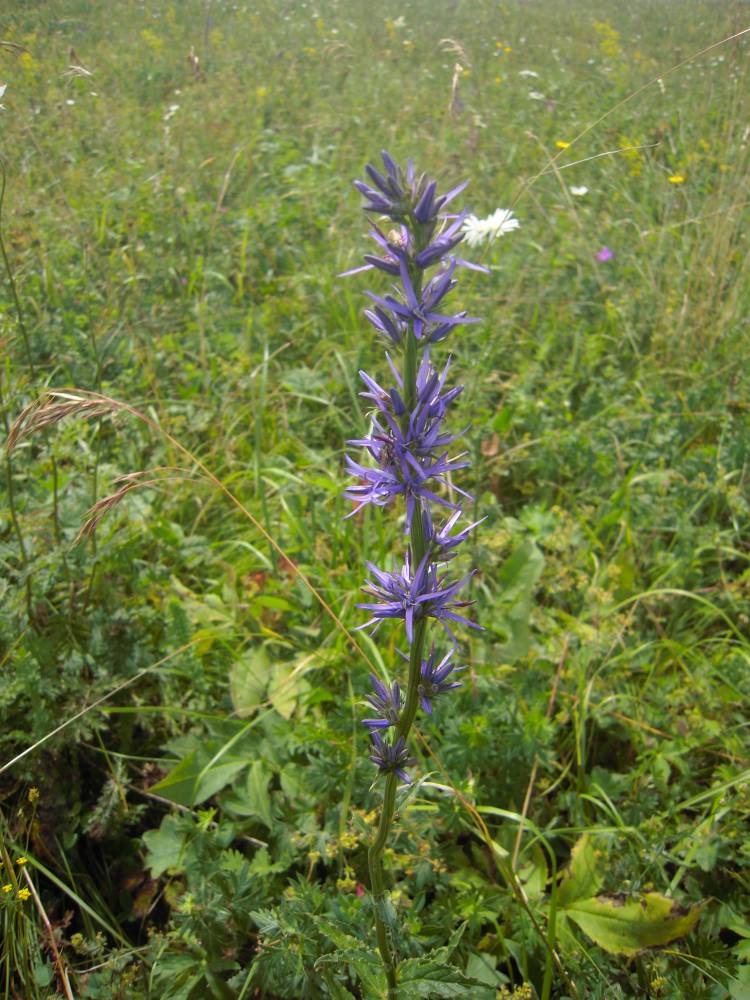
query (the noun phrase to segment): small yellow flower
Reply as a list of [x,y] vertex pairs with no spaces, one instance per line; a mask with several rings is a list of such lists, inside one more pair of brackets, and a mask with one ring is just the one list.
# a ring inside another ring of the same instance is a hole
[[505,46],[504,48],[504,52],[509,53],[513,51],[511,46]]
[[13,888],[14,887],[10,884],[6,884],[2,886],[2,891],[7,894],[11,892]]
[[566,149],[570,146],[569,142],[562,140],[557,140],[555,144],[558,149],[562,150]]
[[34,786],[29,789],[28,794],[28,802],[32,803],[36,802],[39,798],[40,793],[37,787]]
[[503,46],[502,42],[498,41],[496,41],[495,44],[496,48],[502,48]]
[[256,99],[260,100],[264,99],[268,94],[268,88],[264,86],[260,86],[256,88]]
[[668,181],[672,184],[676,184],[677,185],[685,183],[685,177],[681,174],[677,174],[673,174],[668,177]]
[[27,900],[31,894],[29,889],[25,888],[19,890],[17,895],[19,899],[23,901]]
[[494,80],[496,84],[500,84],[502,81],[502,77],[500,76],[496,76],[494,79]]
[[21,856],[16,859],[16,864],[21,866],[27,864],[28,860],[25,856]]

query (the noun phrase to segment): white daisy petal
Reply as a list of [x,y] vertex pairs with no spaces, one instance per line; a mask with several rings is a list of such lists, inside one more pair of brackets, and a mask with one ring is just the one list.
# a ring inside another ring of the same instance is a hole
[[520,224],[519,220],[513,216],[512,210],[499,208],[487,218],[480,219],[471,214],[464,222],[462,229],[465,235],[465,241],[471,248],[486,242],[491,243],[500,237],[518,228]]

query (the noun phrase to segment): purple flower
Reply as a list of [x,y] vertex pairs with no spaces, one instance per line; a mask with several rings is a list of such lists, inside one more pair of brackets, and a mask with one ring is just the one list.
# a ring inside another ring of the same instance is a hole
[[429,552],[423,559],[413,574],[411,567],[411,554],[407,553],[406,560],[400,572],[390,573],[379,569],[371,563],[366,563],[375,580],[368,581],[363,590],[377,599],[377,603],[361,603],[356,607],[371,612],[372,617],[356,630],[373,626],[372,635],[383,621],[390,619],[403,620],[409,644],[413,642],[415,624],[429,616],[441,623],[453,641],[457,641],[447,622],[451,621],[480,631],[482,627],[455,612],[474,603],[455,600],[456,596],[471,578],[473,573],[455,581],[447,581],[445,574],[438,575],[436,564],[429,561]]
[[455,675],[466,668],[462,667],[458,668],[451,662],[455,650],[450,650],[436,666],[435,661],[435,648],[433,643],[429,656],[421,662],[421,680],[419,686],[420,701],[424,710],[427,714],[432,714],[432,707],[431,700],[438,695],[461,686],[461,682],[447,679],[451,674]]
[[384,741],[379,732],[372,732],[372,745],[369,759],[384,773],[395,772],[403,782],[410,784],[410,779],[404,768],[416,764],[416,759],[410,755],[404,738],[400,737],[393,745]]
[[596,253],[595,258],[597,261],[602,263],[607,262],[614,258],[614,253],[609,247],[605,245]]
[[433,559],[437,562],[447,562],[455,556],[455,549],[467,538],[469,533],[486,519],[486,517],[470,524],[454,535],[451,535],[451,531],[462,514],[460,509],[455,511],[439,530],[434,527],[429,506],[425,506],[423,510],[423,530],[425,541]]
[[370,678],[375,694],[366,695],[366,699],[381,718],[363,720],[363,724],[371,730],[385,729],[397,725],[402,705],[401,691],[398,683],[394,681],[389,689],[375,675],[371,673]]
[[371,163],[366,165],[365,170],[374,187],[362,181],[354,181],[354,185],[367,200],[364,210],[386,215],[395,222],[404,223],[413,222],[425,228],[434,227],[443,208],[467,186],[465,181],[441,196],[436,195],[436,182],[428,179],[424,174],[416,176],[413,162],[409,160],[405,171],[397,165],[386,151],[381,152],[386,173],[382,174]]
[[444,269],[432,277],[422,290],[421,296],[417,298],[406,261],[400,259],[399,266],[402,287],[395,286],[400,299],[392,295],[380,296],[368,291],[367,295],[380,309],[391,313],[396,321],[409,324],[417,340],[422,340],[427,343],[434,343],[443,339],[457,325],[479,322],[478,317],[469,317],[465,311],[452,315],[446,315],[435,310],[444,297],[457,283],[452,277],[458,262],[451,257]]
[[[448,474],[469,464],[461,453],[452,458],[443,450],[459,437],[443,430],[443,422],[449,406],[463,390],[463,385],[444,391],[450,364],[450,359],[440,373],[430,364],[429,352],[425,351],[417,373],[415,389],[416,400],[409,415],[401,395],[403,388],[402,378],[387,355],[397,387],[386,390],[362,370],[360,375],[368,391],[360,394],[375,403],[378,412],[373,418],[369,437],[349,440],[348,444],[366,448],[377,464],[376,468],[367,467],[346,456],[348,471],[358,479],[357,484],[347,487],[344,495],[357,505],[351,516],[367,503],[383,506],[397,496],[404,496],[406,503],[406,524],[408,532],[417,502],[426,501],[422,506],[426,510],[430,502],[454,509],[455,504],[434,493],[437,484],[448,486]],[[457,492],[468,495],[454,486]]]

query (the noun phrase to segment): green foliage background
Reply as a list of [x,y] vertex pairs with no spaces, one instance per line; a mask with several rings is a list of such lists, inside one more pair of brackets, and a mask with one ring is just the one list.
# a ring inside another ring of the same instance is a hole
[[[393,848],[394,904],[404,925],[405,996],[505,996],[523,984],[562,999],[574,983],[583,997],[750,997],[748,725],[748,198],[748,35],[701,52],[750,25],[750,7],[738,2],[400,2],[20,2],[8,0],[0,16],[1,150],[7,176],[1,232],[22,315],[6,272],[0,290],[3,430],[47,387],[101,391],[145,414],[68,420],[23,442],[4,462],[0,519],[0,799],[6,880],[15,887],[23,852],[78,996],[93,998],[379,997],[382,985],[374,955],[364,856],[378,799],[359,716],[369,670],[398,671],[394,633],[352,645],[298,574],[299,569],[349,629],[362,622],[354,606],[366,558],[383,563],[401,544],[399,524],[382,511],[344,522],[343,443],[367,427],[356,371],[384,372],[382,353],[360,313],[371,277],[335,278],[364,252],[366,227],[351,182],[382,147],[450,183],[470,178],[466,202],[479,217],[512,204],[522,228],[469,256],[492,267],[489,278],[465,271],[457,297],[482,321],[438,353],[453,352],[473,465],[462,479],[484,521],[462,562],[480,568],[472,596],[486,634],[466,637],[467,684],[421,725],[419,774],[430,776],[402,812]],[[566,973],[544,986],[549,958],[498,859],[514,859],[533,915],[550,939],[558,876],[584,832],[601,868],[596,891],[626,906],[650,891],[705,908],[687,938],[631,956],[610,954],[562,917],[558,944]],[[63,996],[39,911],[14,891],[1,898],[3,997]],[[88,509],[128,472],[180,466],[155,485],[133,489],[102,521],[93,539],[74,544]],[[160,431],[160,427],[208,467],[278,544],[283,557]]]

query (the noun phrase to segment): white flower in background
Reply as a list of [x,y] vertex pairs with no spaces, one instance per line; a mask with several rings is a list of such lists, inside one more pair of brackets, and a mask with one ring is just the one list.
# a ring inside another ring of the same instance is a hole
[[545,95],[538,91],[533,90],[528,93],[529,98],[533,99],[538,101],[545,100]]
[[[7,88],[7,84],[0,84],[0,100],[1,100]],[[4,106],[5,105],[0,104],[0,109],[5,110],[6,110]]]
[[176,113],[179,109],[181,105],[174,103],[169,105],[167,110],[162,119],[164,122],[168,122]]
[[588,188],[583,185],[581,186],[570,186],[569,190],[571,194],[577,197],[581,197],[585,196],[588,192]]
[[522,77],[534,78],[538,78],[539,74],[533,70],[525,69],[519,71],[518,75]]
[[513,216],[511,210],[498,208],[493,214],[483,219],[479,219],[474,215],[468,216],[464,222],[462,229],[465,235],[465,241],[471,247],[478,246],[485,242],[492,242],[501,236],[518,228],[520,224],[519,220]]

